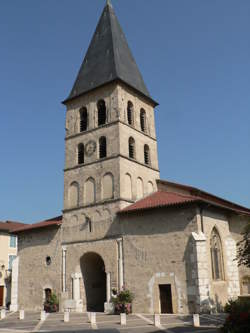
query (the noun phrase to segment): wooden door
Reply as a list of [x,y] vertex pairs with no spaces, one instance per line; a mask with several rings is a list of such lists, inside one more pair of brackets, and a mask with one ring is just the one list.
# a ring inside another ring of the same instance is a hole
[[160,293],[160,299],[161,309],[161,313],[173,313],[172,303],[172,299],[171,286],[170,284],[165,284],[167,285],[159,285]]
[[4,305],[3,302],[4,302],[3,298],[4,294],[4,286],[0,286],[0,307]]

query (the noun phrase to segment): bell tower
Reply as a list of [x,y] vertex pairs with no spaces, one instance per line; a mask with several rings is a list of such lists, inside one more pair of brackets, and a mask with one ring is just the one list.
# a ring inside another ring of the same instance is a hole
[[155,131],[154,108],[157,104],[151,97],[147,89],[110,2],[107,1],[85,57],[83,61],[72,89],[67,99],[63,102],[67,108],[66,119],[64,190],[64,217],[65,225],[80,224],[84,218],[86,222],[85,230],[91,230],[93,225],[88,223],[97,223],[112,218],[118,210],[156,190],[156,181],[159,177],[156,135]]

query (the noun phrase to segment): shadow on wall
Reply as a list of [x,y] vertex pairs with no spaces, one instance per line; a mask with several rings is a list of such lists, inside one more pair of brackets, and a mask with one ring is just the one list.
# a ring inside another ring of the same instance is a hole
[[57,226],[56,230],[55,228],[50,228],[43,231],[44,230],[39,229],[32,232],[26,233],[25,232],[18,234],[18,249],[19,251],[28,247],[32,246],[32,247],[51,244],[49,243],[53,242],[53,241],[57,234],[57,232],[61,232],[60,231]]
[[145,214],[132,213],[124,215],[119,215],[115,216],[113,221],[108,230],[105,236],[124,235],[146,235],[164,234],[174,232],[182,232],[186,230],[190,233],[187,229],[194,218],[195,214],[195,209],[191,207],[186,208],[188,209],[183,208],[179,210],[175,208],[161,208],[153,209],[149,211],[145,211]]

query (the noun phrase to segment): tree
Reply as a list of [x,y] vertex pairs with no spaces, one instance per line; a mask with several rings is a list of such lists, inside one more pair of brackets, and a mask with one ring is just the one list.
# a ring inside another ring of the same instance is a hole
[[243,239],[237,243],[238,247],[237,259],[239,265],[244,265],[250,268],[250,222],[245,228],[245,229],[243,233]]

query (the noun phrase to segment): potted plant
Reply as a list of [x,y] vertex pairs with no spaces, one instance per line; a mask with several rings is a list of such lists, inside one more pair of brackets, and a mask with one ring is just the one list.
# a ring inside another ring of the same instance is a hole
[[55,293],[52,293],[49,298],[45,301],[44,306],[44,311],[51,313],[54,312],[58,312],[59,310],[59,302],[57,297]]
[[117,314],[124,313],[128,314],[132,313],[132,302],[134,298],[134,297],[133,293],[129,290],[124,288],[123,290],[119,292],[113,291],[113,294],[112,301],[115,307],[115,313]]

